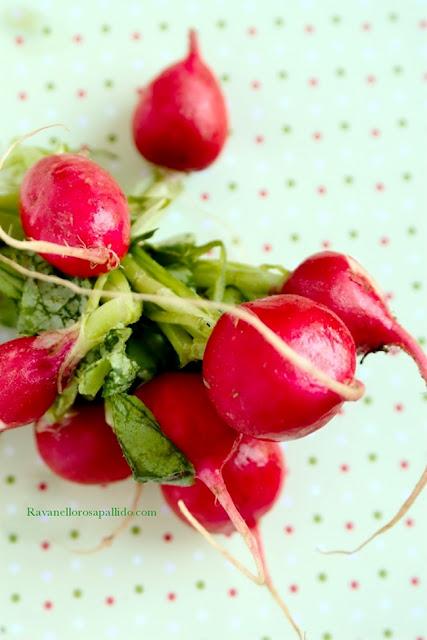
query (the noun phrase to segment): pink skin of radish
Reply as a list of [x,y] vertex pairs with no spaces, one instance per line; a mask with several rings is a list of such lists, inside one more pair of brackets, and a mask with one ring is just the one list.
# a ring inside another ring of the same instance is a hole
[[129,478],[132,472],[126,461],[116,437],[109,425],[105,421],[103,404],[90,404],[73,407],[72,412],[59,423],[51,426],[47,430],[37,431],[37,424],[35,428],[35,438],[39,453],[45,463],[55,474],[68,481],[83,484],[105,484]]
[[301,295],[325,305],[340,317],[349,329],[355,341],[358,353],[365,355],[393,345],[400,347],[410,355],[416,363],[423,378],[427,383],[427,357],[417,342],[404,328],[400,326],[389,310],[385,301],[369,274],[351,257],[337,252],[327,251],[312,255],[297,267],[283,286],[282,293]]
[[78,333],[74,330],[61,333],[47,333],[40,336],[18,338],[0,345],[0,430],[22,426],[39,419],[48,409],[52,404],[58,392],[58,376],[65,360],[75,343]]
[[[287,440],[303,437],[325,425],[339,410],[342,404],[342,398],[280,355],[248,324],[225,313],[217,323],[208,341],[203,360],[203,375],[208,394],[219,414],[229,425],[241,433],[268,440]],[[293,349],[335,380],[346,383],[353,380],[356,364],[356,352],[354,342],[346,326],[335,314],[325,307],[300,296],[276,295],[241,305],[257,316]]]
[[[225,484],[236,506],[250,529],[256,529],[260,518],[272,508],[282,488],[285,476],[285,467],[282,453],[277,443],[257,440],[244,436],[230,459],[223,465],[222,472]],[[203,482],[196,480],[195,484],[189,487],[163,485],[161,489],[166,501],[178,517],[188,524],[177,504],[179,500],[183,500],[186,506],[195,518],[211,533],[220,533],[228,536],[235,532],[235,528],[225,511]]]
[[93,264],[88,260],[76,257],[48,254],[42,254],[47,261],[68,275],[82,277],[92,277],[110,271],[127,252],[130,241],[130,217],[126,198],[115,180],[103,169],[86,157],[69,153],[48,156],[41,159],[26,172],[20,190],[20,209],[22,225],[27,236],[34,240],[51,242],[60,245],[90,249],[104,249],[107,257],[102,264]]
[[189,33],[189,51],[187,57],[166,69],[142,90],[141,96],[133,117],[133,135],[136,147],[144,158],[157,165],[180,171],[201,170],[212,164],[223,148],[228,132],[228,121],[225,101],[218,81],[201,59],[198,45],[196,32],[192,29]]
[[225,461],[230,457],[237,444],[238,435],[221,420],[208,398],[201,376],[196,373],[171,372],[162,374],[137,389],[134,393],[150,410],[158,422],[163,433],[184,453],[194,466],[197,478],[207,486],[217,499],[227,513],[235,528],[241,533],[257,564],[258,572],[262,571],[262,562],[256,541],[244,519],[237,509],[225,485],[222,472]]

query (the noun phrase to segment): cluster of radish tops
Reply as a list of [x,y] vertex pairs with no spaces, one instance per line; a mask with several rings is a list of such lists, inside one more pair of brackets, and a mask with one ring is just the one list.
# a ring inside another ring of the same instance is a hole
[[[38,147],[13,145],[3,159],[0,176],[0,321],[23,335],[0,346],[0,431],[35,423],[34,433],[41,457],[54,473],[70,481],[88,484],[109,483],[133,476],[136,482],[161,482],[164,498],[176,514],[199,530],[218,548],[210,533],[241,533],[256,561],[255,575],[221,549],[244,573],[261,585],[266,585],[301,635],[269,577],[258,529],[259,519],[272,507],[279,494],[286,471],[278,442],[303,437],[329,423],[346,400],[357,401],[363,394],[363,384],[355,379],[356,357],[397,345],[413,357],[426,381],[427,359],[417,342],[397,323],[371,278],[353,258],[337,252],[324,252],[308,257],[292,273],[283,267],[255,266],[228,261],[223,242],[215,240],[199,247],[190,234],[157,244],[153,236],[158,218],[179,190],[178,172],[204,169],[217,158],[226,140],[228,124],[225,101],[215,76],[200,58],[195,32],[191,32],[188,57],[163,71],[143,90],[133,117],[133,139],[142,156],[161,169],[134,195],[126,197],[112,176],[95,162],[90,151],[73,152],[63,147],[55,153]],[[402,516],[426,481],[424,475],[394,520]]]

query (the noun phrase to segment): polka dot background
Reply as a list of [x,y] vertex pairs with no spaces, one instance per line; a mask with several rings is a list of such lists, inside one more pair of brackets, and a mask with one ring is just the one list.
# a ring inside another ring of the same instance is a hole
[[[116,155],[101,158],[128,189],[147,171],[131,144],[128,122],[140,87],[162,68],[184,54],[188,26],[198,27],[203,53],[219,76],[230,108],[232,132],[223,156],[212,168],[188,178],[186,191],[163,220],[163,236],[192,229],[201,240],[220,236],[230,244],[232,257],[253,262],[280,262],[291,268],[309,253],[328,247],[353,254],[376,276],[401,321],[422,340],[426,335],[426,210],[427,2],[414,0],[348,1],[202,0],[41,0],[30,2],[3,0],[0,7],[1,143],[4,149],[11,137],[53,122],[63,122],[69,130],[54,129],[39,135],[36,143],[54,144],[54,138],[97,146]],[[74,553],[94,545],[118,521],[77,518],[27,518],[27,505],[42,508],[125,506],[132,500],[132,481],[108,487],[83,488],[58,480],[38,459],[30,429],[18,429],[1,437],[0,639],[63,640],[116,638],[276,640],[294,637],[269,595],[245,580],[163,506],[157,488],[145,487],[142,507],[158,511],[156,518],[141,518],[109,549],[93,556]],[[352,547],[392,515],[417,480],[426,460],[426,396],[414,365],[405,354],[377,355],[368,357],[358,371],[368,388],[364,402],[345,406],[343,414],[313,436],[285,445],[289,474],[282,497],[262,526],[273,578],[311,640],[427,640],[426,501],[422,496],[397,528],[351,558],[323,556],[315,548]],[[232,539],[226,544],[238,557],[247,558],[240,540]]]

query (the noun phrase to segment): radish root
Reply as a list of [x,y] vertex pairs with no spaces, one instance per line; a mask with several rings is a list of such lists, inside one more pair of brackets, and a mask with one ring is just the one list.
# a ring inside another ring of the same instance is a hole
[[255,532],[254,539],[257,545],[259,554],[262,558],[264,580],[261,582],[259,576],[256,576],[251,572],[223,546],[218,542],[194,516],[188,509],[183,500],[179,500],[177,504],[181,512],[193,528],[202,535],[202,537],[228,561],[244,575],[259,586],[265,586],[275,600],[298,635],[300,640],[304,640],[305,636],[293,619],[286,605],[280,596],[273,584],[265,566],[265,561],[263,551],[259,541],[257,532]]
[[[244,308],[226,303],[194,298],[182,298],[178,296],[137,293],[126,293],[118,291],[103,291],[102,296],[108,298],[118,298],[131,295],[136,300],[150,302],[161,305],[166,299],[171,306],[186,313],[194,313],[193,307],[221,310],[250,325],[263,336],[266,341],[285,359],[309,375],[326,388],[348,401],[357,401],[364,395],[364,384],[354,379],[347,383],[341,383],[314,366],[308,359],[300,355],[285,342],[254,314]],[[68,288],[78,295],[91,296],[94,290],[81,287],[74,283],[57,276],[43,274],[23,267],[7,257],[0,255],[0,261],[10,266],[27,277],[53,283]]]
[[420,478],[411,493],[394,516],[383,526],[376,531],[358,546],[352,550],[330,550],[326,551],[318,549],[322,554],[329,555],[335,554],[350,555],[357,553],[377,537],[385,533],[396,525],[406,514],[423,490],[427,483],[427,466],[426,466]]
[[120,535],[125,532],[133,518],[142,494],[143,485],[137,482],[133,499],[133,500],[130,506],[132,513],[124,517],[116,528],[111,533],[106,536],[104,536],[96,546],[90,549],[81,549],[73,550],[74,553],[81,554],[93,554],[111,546]]

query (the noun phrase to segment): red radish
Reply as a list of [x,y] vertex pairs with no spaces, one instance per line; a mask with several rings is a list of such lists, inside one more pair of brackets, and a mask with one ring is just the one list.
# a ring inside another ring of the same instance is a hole
[[355,341],[358,353],[363,355],[380,350],[392,345],[400,346],[415,360],[423,377],[427,383],[427,356],[416,341],[393,317],[383,297],[374,281],[358,262],[349,256],[337,252],[327,251],[312,255],[300,264],[285,283],[282,289],[282,293],[301,295],[325,305],[338,315],[348,327]]
[[90,256],[99,251],[101,257],[95,265],[91,259],[46,253],[42,253],[43,257],[53,265],[70,276],[89,277],[108,272],[127,252],[130,240],[130,219],[127,201],[125,196],[116,182],[107,172],[91,160],[80,155],[65,153],[44,157],[31,167],[24,176],[20,192],[20,209],[23,228],[27,236],[37,241],[43,241],[87,250]]
[[[277,352],[254,327],[244,320],[237,320],[226,312],[216,324],[207,344],[203,361],[203,374],[209,397],[222,418],[237,431],[256,437],[273,440],[287,440],[305,436],[327,423],[339,411],[344,398],[331,390],[313,373],[303,370]],[[241,306],[258,318],[291,348],[317,369],[335,381],[354,384],[353,378],[356,365],[356,352],[354,342],[346,326],[335,314],[325,307],[300,296],[277,295],[247,303]]]
[[0,416],[1,430],[9,428],[19,427],[39,419],[52,404],[57,394],[58,375],[68,354],[75,343],[77,336],[77,330],[70,330],[66,332],[48,333],[39,336],[18,338],[0,345]]
[[[279,445],[275,443],[244,437],[230,458],[223,466],[222,473],[225,484],[236,506],[250,529],[255,529],[260,518],[271,509],[281,490],[285,474],[285,470],[283,458]],[[162,486],[163,495],[172,509],[184,522],[188,523],[178,506],[178,501],[183,500],[187,508],[209,532],[229,535],[235,532],[234,526],[223,508],[203,482],[197,480],[191,487],[170,486],[166,485]]]
[[157,165],[180,171],[202,170],[210,165],[217,157],[223,148],[228,132],[228,126],[226,106],[218,81],[210,70],[201,59],[198,45],[196,32],[192,29],[189,33],[189,51],[186,58],[167,68],[148,85],[143,90],[133,118],[133,135],[136,146],[143,157]]
[[[271,509],[278,497],[283,484],[285,473],[284,459],[278,443],[269,442],[243,437],[222,469],[224,480],[231,497],[242,515],[256,540],[265,578],[265,585],[279,605],[300,638],[304,638],[302,632],[293,619],[287,607],[274,586],[267,567],[259,525],[260,518]],[[220,533],[229,535],[236,531],[227,514],[214,496],[199,479],[191,487],[162,486],[162,491],[167,503],[180,518],[197,529],[213,544],[212,540],[208,537],[208,533]],[[214,545],[240,569],[240,564],[222,548]],[[200,530],[200,524],[204,531]]]
[[46,430],[38,431],[36,425],[35,436],[38,449],[43,460],[52,471],[64,479],[81,484],[101,484],[113,482],[127,478],[131,475],[131,470],[124,456],[114,433],[105,420],[103,404],[88,404],[72,408],[72,413],[64,418],[60,423],[53,425]]
[[235,527],[244,538],[255,559],[260,575],[262,575],[262,564],[255,540],[251,534],[247,525],[235,505],[225,485],[222,473],[224,463],[232,453],[237,443],[237,435],[221,420],[208,398],[201,376],[197,373],[171,372],[160,375],[137,389],[135,394],[150,410],[158,422],[162,431],[187,457],[194,466],[197,478],[203,482],[216,497],[232,521]]

